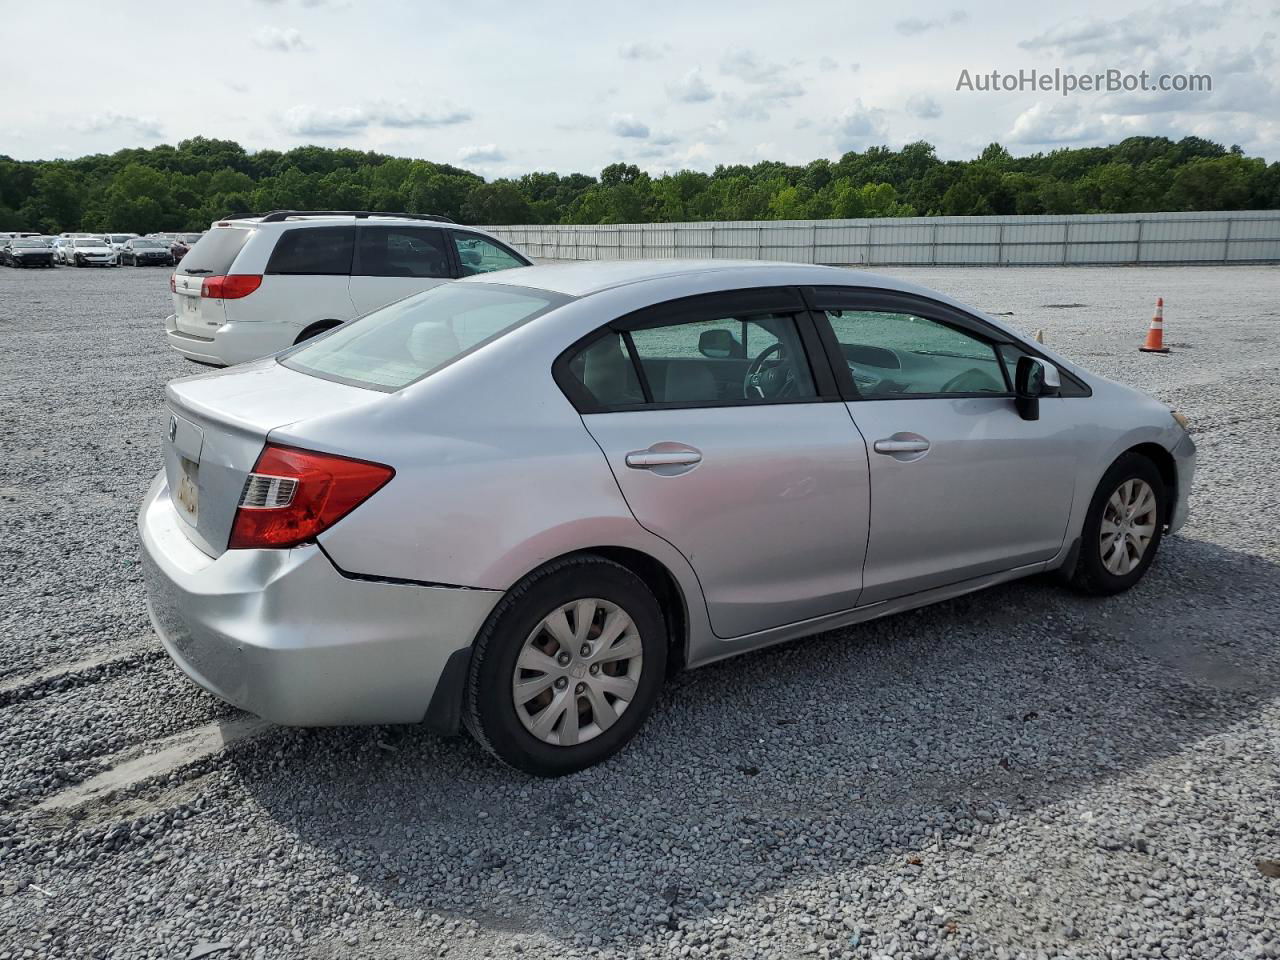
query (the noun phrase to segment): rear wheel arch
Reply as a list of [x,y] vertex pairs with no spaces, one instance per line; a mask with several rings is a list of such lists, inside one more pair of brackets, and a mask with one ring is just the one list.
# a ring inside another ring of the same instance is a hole
[[675,576],[665,564],[648,553],[635,548],[603,545],[578,549],[552,557],[520,575],[512,583],[518,583],[537,571],[570,559],[589,557],[605,559],[625,568],[640,579],[656,597],[662,611],[667,632],[668,653],[667,670],[668,677],[682,671],[688,661],[689,613],[686,597]]
[[311,324],[302,330],[294,341],[295,345],[336,327],[340,325],[342,321],[335,319],[326,319]]

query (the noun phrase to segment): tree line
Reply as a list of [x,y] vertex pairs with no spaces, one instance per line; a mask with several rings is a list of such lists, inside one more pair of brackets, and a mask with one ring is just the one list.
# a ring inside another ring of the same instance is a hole
[[633,164],[613,163],[596,175],[541,172],[490,180],[454,165],[354,150],[306,146],[286,151],[248,151],[233,141],[196,137],[178,143],[54,161],[17,161],[0,154],[0,230],[151,232],[201,230],[217,219],[278,209],[350,209],[441,214],[470,224],[568,224],[1006,214],[1059,214],[1280,208],[1280,165],[1201,138],[1132,137],[1110,146],[1063,149],[1016,158],[995,142],[970,161],[940,160],[929,142],[912,142],[896,150],[883,145],[798,166],[769,160],[751,165],[720,165],[712,173],[684,170],[653,177]]

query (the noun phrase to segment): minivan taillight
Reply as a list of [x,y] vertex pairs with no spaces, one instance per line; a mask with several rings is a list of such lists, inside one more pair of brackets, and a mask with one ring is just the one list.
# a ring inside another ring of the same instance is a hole
[[201,297],[220,299],[238,299],[247,296],[255,291],[260,287],[263,277],[259,275],[230,274],[232,275],[206,277],[202,282]]
[[229,538],[228,549],[287,548],[311,540],[347,515],[393,478],[395,471],[389,466],[330,454],[271,444],[267,444],[245,482]]

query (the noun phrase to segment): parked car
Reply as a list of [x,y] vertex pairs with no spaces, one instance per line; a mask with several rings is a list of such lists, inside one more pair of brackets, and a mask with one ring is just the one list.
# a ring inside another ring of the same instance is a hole
[[261,217],[218,222],[179,264],[171,283],[174,313],[165,320],[169,345],[192,361],[219,366],[234,364],[274,353],[389,303],[463,275],[528,265],[528,258],[486,233],[426,215],[349,213],[304,213],[280,211]]
[[53,267],[53,249],[39,239],[11,239],[6,241],[0,251],[0,263],[13,267],[30,267],[34,266]]
[[170,242],[170,250],[176,262],[181,261],[189,251],[201,238],[204,234],[182,234],[173,238]]
[[821,266],[702,261],[558,264],[479,275],[405,299],[272,358],[168,384],[165,465],[142,504],[139,522],[151,616],[165,649],[191,678],[220,698],[281,724],[426,723],[445,732],[464,726],[495,756],[534,775],[566,774],[611,756],[636,733],[671,671],[909,609],[1048,570],[1092,594],[1128,590],[1147,572],[1165,534],[1185,523],[1196,452],[1182,416],[1140,392],[1088,372],[990,316],[907,281]]
[[162,241],[148,238],[135,238],[127,241],[123,244],[118,254],[119,259],[122,265],[127,264],[133,266],[158,265],[174,265],[175,261],[168,245]]
[[54,239],[51,243],[52,252],[55,265],[66,265],[70,263],[69,255],[72,239],[60,236]]
[[125,233],[116,233],[114,234],[106,234],[103,239],[109,244],[118,255],[123,250],[124,246],[129,240],[137,237],[137,234]]
[[95,237],[78,237],[71,240],[64,253],[67,262],[71,265],[81,267],[96,265],[103,266],[119,266],[115,250],[103,239]]

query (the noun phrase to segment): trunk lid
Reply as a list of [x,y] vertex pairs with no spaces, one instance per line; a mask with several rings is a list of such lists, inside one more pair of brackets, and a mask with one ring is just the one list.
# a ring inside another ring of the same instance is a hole
[[215,557],[224,552],[246,479],[272,430],[298,421],[346,411],[384,399],[386,395],[290,371],[269,358],[216,373],[175,381],[167,386],[164,425],[164,460],[170,495],[187,536],[204,552]]

